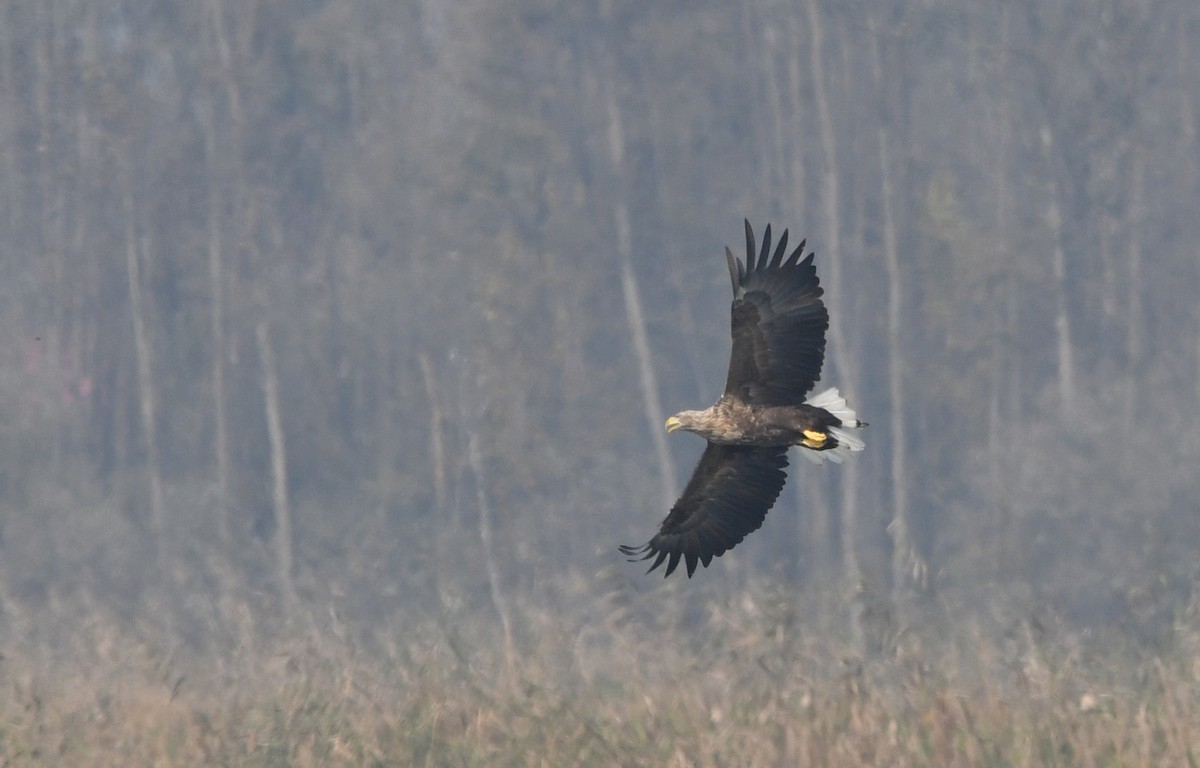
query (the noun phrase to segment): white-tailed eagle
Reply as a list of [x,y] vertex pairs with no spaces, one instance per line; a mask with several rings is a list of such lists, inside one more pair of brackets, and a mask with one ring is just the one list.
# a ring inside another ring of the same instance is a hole
[[668,577],[683,559],[690,578],[699,562],[706,566],[760,526],[785,485],[788,447],[799,446],[805,456],[819,463],[826,457],[839,463],[851,452],[864,450],[864,443],[849,430],[866,427],[834,387],[806,400],[822,372],[828,316],[811,254],[803,256],[804,241],[785,259],[788,236],[786,229],[772,253],[770,224],[766,228],[757,259],[753,230],[745,221],[746,263],[725,251],[734,294],[732,306],[732,351],[724,394],[707,410],[685,410],[667,419],[666,430],[684,429],[701,435],[709,442],[688,484],[653,538],[642,547],[619,547],[632,561],[654,558],[650,571],[665,563]]

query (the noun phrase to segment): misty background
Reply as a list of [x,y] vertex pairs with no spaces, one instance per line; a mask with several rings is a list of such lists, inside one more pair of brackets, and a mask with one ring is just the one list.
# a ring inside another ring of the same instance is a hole
[[[96,626],[198,658],[251,654],[291,634],[341,637],[364,653],[387,654],[427,630],[461,643],[464,655],[502,647],[512,659],[545,642],[529,614],[548,613],[563,647],[600,646],[611,622],[671,622],[701,636],[713,631],[712,601],[776,599],[801,607],[800,631],[838,633],[867,655],[900,635],[966,627],[1051,626],[1155,647],[1197,606],[1200,478],[1200,6],[1190,0],[1018,2],[488,2],[54,2],[23,0],[0,9],[0,254],[0,640],[53,656],[95,644]],[[870,426],[866,451],[840,467],[792,460],[789,484],[760,531],[693,578],[646,576],[615,548],[648,540],[689,476],[703,441],[662,432],[666,415],[709,405],[722,390],[730,341],[724,245],[742,251],[742,220],[810,242],[832,316],[822,385],[837,385]]]

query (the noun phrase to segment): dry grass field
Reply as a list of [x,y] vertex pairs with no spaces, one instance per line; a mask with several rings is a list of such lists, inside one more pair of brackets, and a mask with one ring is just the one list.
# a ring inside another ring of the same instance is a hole
[[857,642],[873,652],[861,654],[834,630],[801,622],[798,606],[777,595],[760,605],[745,596],[730,604],[701,604],[702,618],[641,617],[635,607],[613,608],[600,620],[582,621],[518,603],[509,607],[515,638],[509,655],[497,623],[484,615],[447,616],[368,637],[313,622],[289,622],[272,642],[250,640],[215,657],[136,639],[138,628],[95,618],[77,623],[77,632],[54,648],[25,645],[4,650],[0,696],[0,764],[82,766],[557,766],[580,765],[663,766],[1194,766],[1200,762],[1200,635],[1182,619],[1160,652],[1087,642],[1085,637],[1020,622],[998,632],[963,626],[941,631],[931,623]]

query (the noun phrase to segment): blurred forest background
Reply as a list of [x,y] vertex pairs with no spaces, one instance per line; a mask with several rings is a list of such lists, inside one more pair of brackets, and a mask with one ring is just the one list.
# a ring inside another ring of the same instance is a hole
[[[205,684],[229,697],[248,678],[268,689],[306,663],[390,670],[445,665],[522,683],[577,680],[653,685],[766,638],[830,648],[830,665],[894,658],[902,646],[1028,648],[1105,640],[1136,655],[1178,650],[1197,622],[1200,533],[1200,6],[1190,0],[658,2],[509,0],[88,2],[17,0],[0,9],[0,314],[0,640],[15,707],[71,668],[102,690],[135,658],[161,672],[171,696]],[[688,477],[703,442],[661,432],[667,414],[711,403],[723,384],[729,341],[724,245],[741,250],[743,220],[809,239],[832,315],[823,382],[838,385],[870,424],[866,451],[841,467],[792,462],[789,485],[761,531],[692,579],[645,577],[615,549],[647,540]],[[702,654],[686,663],[662,656],[662,637]],[[84,720],[100,705],[65,707]]]

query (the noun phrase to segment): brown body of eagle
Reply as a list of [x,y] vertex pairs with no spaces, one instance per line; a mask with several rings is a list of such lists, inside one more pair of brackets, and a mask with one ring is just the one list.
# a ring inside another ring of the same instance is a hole
[[682,429],[701,435],[709,442],[690,481],[653,538],[642,547],[619,547],[632,560],[654,559],[650,571],[665,563],[668,577],[683,559],[690,578],[699,562],[706,566],[760,526],[785,485],[788,448],[794,445],[819,464],[825,457],[837,462],[865,445],[848,430],[865,427],[834,387],[806,400],[821,374],[828,318],[811,253],[804,257],[804,241],[785,259],[788,237],[786,229],[772,253],[770,224],[757,255],[753,230],[746,221],[746,263],[725,251],[734,293],[731,315],[732,348],[725,392],[710,409],[682,411],[666,420],[667,431]]

